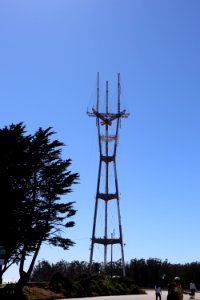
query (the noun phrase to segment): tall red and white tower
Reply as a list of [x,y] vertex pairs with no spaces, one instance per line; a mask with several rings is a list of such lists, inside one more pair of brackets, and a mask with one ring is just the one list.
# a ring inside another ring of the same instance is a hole
[[[92,112],[87,112],[88,116],[96,118],[97,130],[98,131],[99,157],[99,164],[97,185],[93,224],[90,253],[90,266],[92,266],[95,246],[102,245],[104,249],[104,267],[106,267],[108,260],[108,247],[111,246],[111,261],[112,259],[112,252],[114,252],[113,246],[119,246],[121,255],[120,259],[122,270],[122,275],[125,276],[124,248],[120,209],[120,202],[116,162],[116,158],[120,124],[122,118],[126,118],[130,115],[125,110],[121,110],[120,97],[120,74],[118,73],[117,95],[116,108],[116,112],[109,112],[109,98],[108,81],[106,81],[106,99],[103,111],[100,111],[99,91],[99,72],[97,75],[97,95],[96,108],[92,108]],[[101,220],[103,215],[103,221]],[[116,226],[116,228],[112,227]]]

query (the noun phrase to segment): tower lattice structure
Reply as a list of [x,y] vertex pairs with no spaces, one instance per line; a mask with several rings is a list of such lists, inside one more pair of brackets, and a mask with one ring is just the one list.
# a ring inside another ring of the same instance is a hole
[[[108,81],[106,81],[106,98],[105,111],[103,112],[99,111],[99,72],[97,75],[97,93],[96,110],[94,107],[91,112],[86,113],[91,117],[95,117],[98,131],[98,140],[100,157],[99,158],[99,164],[97,185],[94,215],[90,252],[90,267],[92,267],[94,250],[96,244],[102,245],[104,248],[104,267],[105,269],[108,262],[108,246],[111,245],[111,252],[113,246],[119,244],[121,251],[121,259],[122,275],[125,276],[124,249],[122,229],[120,210],[120,204],[117,173],[116,162],[116,157],[120,124],[122,118],[126,118],[130,115],[125,110],[121,110],[120,105],[120,75],[118,72],[117,99],[116,112],[109,112],[108,85]],[[117,233],[110,233],[109,222],[109,205],[111,202],[115,204],[117,224]],[[103,207],[104,213],[103,227],[100,236],[97,236],[97,223],[100,203]],[[113,186],[111,190],[109,172],[112,171],[114,175]]]

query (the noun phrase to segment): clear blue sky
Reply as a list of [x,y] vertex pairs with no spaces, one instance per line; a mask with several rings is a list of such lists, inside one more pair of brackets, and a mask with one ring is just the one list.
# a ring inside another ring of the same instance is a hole
[[[80,174],[80,184],[75,186],[68,199],[76,201],[75,206],[78,212],[74,218],[76,226],[67,233],[77,244],[67,252],[57,248],[43,247],[38,259],[45,259],[50,262],[79,260],[89,261],[90,238],[91,238],[99,156],[95,120],[87,116],[86,111],[96,102],[96,76],[99,71],[101,93],[105,93],[105,81],[108,80],[110,93],[116,96],[117,72],[121,74],[122,93],[121,98],[122,105],[130,114],[130,118],[122,120],[117,157],[118,182],[121,196],[120,203],[124,243],[125,261],[135,258],[154,258],[167,259],[172,263],[182,263],[200,260],[200,240],[198,234],[200,223],[199,213],[200,203],[200,31],[200,0],[70,0],[0,0],[0,127],[23,121],[29,133],[34,133],[40,126],[44,128],[51,126],[58,133],[54,136],[66,144],[62,157],[72,158],[71,170]],[[4,281],[18,279],[18,268],[12,268],[4,276]]]

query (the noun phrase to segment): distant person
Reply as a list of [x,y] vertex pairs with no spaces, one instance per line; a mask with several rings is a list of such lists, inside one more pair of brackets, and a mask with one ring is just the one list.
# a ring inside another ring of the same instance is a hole
[[189,285],[190,293],[191,296],[195,296],[196,288],[196,286],[193,280],[191,280]]
[[155,292],[156,300],[161,300],[161,297],[162,291],[159,283],[158,282],[155,286]]
[[180,277],[176,277],[174,278],[175,284],[175,293],[177,294],[178,298],[178,300],[183,300],[183,289],[181,284]]
[[174,281],[168,284],[168,289],[167,300],[179,300],[178,295],[178,293],[176,291],[176,284]]

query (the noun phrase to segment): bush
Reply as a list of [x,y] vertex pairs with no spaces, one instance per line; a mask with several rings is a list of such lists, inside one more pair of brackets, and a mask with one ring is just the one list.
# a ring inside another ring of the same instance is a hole
[[76,297],[85,297],[98,296],[117,295],[138,294],[140,293],[139,289],[132,280],[124,278],[114,278],[108,279],[103,275],[98,275],[92,276],[85,274],[83,274],[79,277],[72,281],[70,279],[66,278],[60,273],[55,273],[52,277],[49,284],[50,289],[55,292],[63,292],[67,298]]
[[64,277],[61,273],[58,272],[54,274],[51,279],[49,283],[49,287],[52,291],[58,293],[56,292],[60,292],[63,291],[63,287],[65,283],[65,281],[66,281]]

